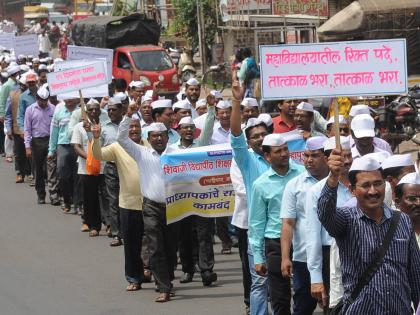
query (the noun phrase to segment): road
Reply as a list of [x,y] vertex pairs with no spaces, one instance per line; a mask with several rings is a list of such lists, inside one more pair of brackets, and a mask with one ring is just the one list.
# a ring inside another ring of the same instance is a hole
[[[158,304],[153,301],[156,296],[153,284],[144,284],[141,291],[125,293],[126,282],[124,278],[123,255],[123,247],[112,248],[108,245],[111,240],[102,234],[96,238],[89,238],[87,234],[79,231],[81,222],[79,216],[62,214],[59,207],[48,205],[37,205],[35,190],[27,184],[14,184],[13,164],[7,164],[1,157],[0,167],[0,314],[9,315],[73,315],[78,314],[101,315],[138,314],[142,315],[155,314],[169,315],[210,314],[224,314],[235,315],[244,314],[240,265],[237,250],[231,255],[225,256],[220,254],[220,246],[215,246],[216,260],[215,270],[218,274],[219,280],[215,286],[208,288],[202,286],[200,279],[196,275],[194,283],[180,285],[175,279],[176,296],[170,303]],[[180,271],[175,274],[180,277]]]

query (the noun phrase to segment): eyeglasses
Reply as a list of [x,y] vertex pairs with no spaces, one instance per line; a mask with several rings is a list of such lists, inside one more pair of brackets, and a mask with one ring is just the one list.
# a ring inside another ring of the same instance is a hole
[[385,182],[383,181],[376,181],[372,183],[367,182],[362,184],[363,185],[356,185],[356,187],[358,187],[364,190],[367,190],[371,188],[372,187],[376,189],[383,188],[381,187],[385,186]]

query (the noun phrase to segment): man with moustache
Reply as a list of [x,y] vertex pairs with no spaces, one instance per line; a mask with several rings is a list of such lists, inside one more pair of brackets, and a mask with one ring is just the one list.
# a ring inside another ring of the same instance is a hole
[[[144,233],[144,226],[142,212],[142,197],[139,184],[139,173],[137,165],[133,158],[116,142],[101,148],[101,128],[100,124],[95,124],[92,128],[94,140],[92,149],[94,157],[101,161],[115,162],[119,180],[119,202],[120,226],[121,235],[124,241],[125,273],[126,280],[129,284],[126,288],[127,291],[136,291],[141,289],[141,285],[144,280],[143,262],[141,258],[142,244],[141,240]],[[133,119],[130,123],[128,131],[128,135],[130,140],[137,144],[142,145],[140,122],[138,119]]]
[[398,208],[409,216],[411,220],[416,237],[419,248],[420,246],[420,176],[417,172],[413,172],[405,175],[401,179],[396,187],[396,204]]
[[196,110],[196,104],[199,99],[201,90],[201,87],[199,81],[195,78],[191,78],[186,82],[185,89],[185,94],[186,96],[185,101],[189,104],[191,105],[192,118],[194,119],[198,117],[199,116]]
[[140,125],[142,129],[143,129],[153,123],[152,111],[152,107],[151,105],[153,97],[153,91],[149,90],[141,98],[140,104],[137,112],[133,115],[133,119],[137,119],[140,120]]
[[[286,186],[283,195],[281,206],[281,217],[283,221],[281,235],[282,262],[281,267],[282,273],[284,277],[293,278],[293,284],[294,292],[293,299],[294,303],[293,310],[294,314],[299,315],[312,314],[316,307],[317,301],[311,295],[310,277],[306,262],[306,216],[305,201],[306,195],[313,185],[327,176],[329,171],[327,162],[327,158],[324,153],[324,142],[328,139],[323,136],[309,138],[306,143],[306,149],[304,153],[304,165],[306,169],[303,173],[289,181]],[[290,258],[291,244],[293,243],[293,257],[291,262]]]
[[[307,264],[310,275],[311,285],[311,294],[324,307],[324,313],[327,313],[330,305],[335,305],[337,297],[341,297],[341,284],[338,278],[330,279],[330,273],[336,273],[336,266],[334,261],[330,261],[330,252],[335,248],[334,241],[321,224],[317,215],[317,202],[327,179],[328,178],[324,178],[314,185],[307,193],[305,203],[307,226],[306,232],[307,238],[306,250],[307,260]],[[348,188],[349,186],[348,172],[353,162],[350,145],[350,138],[340,136],[340,142],[344,163],[339,179],[337,205],[342,206],[352,199],[353,196]],[[334,137],[330,137],[324,144],[324,154],[328,157],[336,146]]]
[[297,129],[301,132],[304,139],[306,140],[310,137],[323,135],[323,134],[313,129],[314,116],[314,112],[313,105],[309,103],[305,102],[300,102],[296,108],[294,115],[294,121]]
[[[383,203],[385,192],[385,183],[378,160],[363,156],[354,161],[349,171],[350,190],[357,200],[356,205],[350,205],[338,206],[337,201],[337,191],[340,177],[344,168],[344,161],[341,150],[335,148],[328,159],[330,174],[322,190],[318,203],[318,217],[329,234],[336,239],[340,255],[344,291],[342,312],[349,315],[358,314],[388,314],[411,315],[413,311],[410,305],[418,305],[420,294],[420,252],[409,215],[398,211],[393,211]],[[353,294],[363,278],[364,284],[357,295]],[[377,267],[367,275],[366,271],[374,261]],[[383,248],[386,238],[389,233],[390,241],[387,247]],[[381,247],[384,253],[382,257],[378,254]]]

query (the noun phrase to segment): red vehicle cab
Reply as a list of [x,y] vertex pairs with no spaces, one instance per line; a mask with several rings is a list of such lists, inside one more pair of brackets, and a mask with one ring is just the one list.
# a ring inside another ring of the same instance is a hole
[[160,86],[159,95],[166,96],[172,98],[179,92],[180,86],[176,67],[167,53],[162,47],[151,45],[142,45],[138,46],[122,46],[115,49],[113,63],[113,75],[115,79],[120,78],[124,79],[128,85],[132,81],[142,81],[145,85],[147,90],[152,89],[153,82],[160,81]]

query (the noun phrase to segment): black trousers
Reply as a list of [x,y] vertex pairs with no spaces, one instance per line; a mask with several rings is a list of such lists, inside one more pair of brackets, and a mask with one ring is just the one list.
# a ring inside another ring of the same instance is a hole
[[48,153],[49,137],[40,137],[38,138],[32,138],[31,146],[32,152],[33,167],[35,179],[35,187],[38,197],[44,199],[46,195],[45,185],[47,178],[47,157]]
[[62,195],[64,203],[67,207],[74,203],[75,206],[79,205],[81,200],[80,193],[80,187],[78,190],[78,176],[77,171],[78,167],[77,162],[77,155],[73,147],[69,144],[62,145],[58,145],[57,150],[57,169],[60,191]]
[[125,209],[126,208],[120,208],[120,212],[121,231],[124,242],[125,271],[126,280],[130,283],[142,283],[143,279],[143,263],[141,258],[142,236],[144,228],[142,211]]
[[211,233],[211,224],[213,224],[213,220],[211,219],[198,216],[190,216],[181,220],[179,224],[180,233],[179,242],[179,252],[182,265],[182,269],[184,273],[194,273],[194,250],[195,252],[194,240],[196,235],[198,248],[198,263],[201,273],[208,271],[212,271],[214,266],[214,254]]
[[25,146],[24,144],[24,140],[22,136],[17,134],[13,135],[14,140],[14,144],[13,149],[14,147],[15,163],[15,168],[16,174],[21,176],[24,177],[31,174],[30,165],[26,156]]
[[120,189],[118,172],[115,164],[107,162],[104,168],[104,173],[107,199],[108,203],[108,213],[104,213],[105,217],[105,222],[110,225],[113,236],[117,236],[122,238],[120,230],[120,219],[119,196],[119,189]]
[[85,224],[87,224],[90,230],[96,229],[94,230],[100,231],[101,227],[101,216],[100,203],[99,199],[100,197],[99,193],[101,182],[103,182],[103,175],[93,176],[95,175],[80,175],[83,183],[83,200],[84,214],[83,218]]
[[3,154],[5,151],[4,144],[5,140],[4,127],[4,122],[0,122],[0,154]]
[[158,287],[160,293],[169,293],[171,289],[171,282],[174,278],[174,270],[176,262],[176,255],[178,232],[178,223],[167,225],[166,220],[166,205],[163,203],[158,203],[144,197],[143,204],[143,215],[145,232],[150,242],[149,244],[150,256],[150,267]]
[[[324,286],[327,294],[329,297],[330,285],[330,246],[322,246],[322,273]],[[329,309],[328,307],[323,310],[324,315],[329,313]]]
[[225,249],[230,249],[232,246],[232,241],[229,234],[229,218],[227,217],[218,217],[215,219],[216,223],[216,234],[218,237],[222,242],[222,248]]
[[271,239],[265,238],[265,251],[267,268],[268,274],[269,286],[269,290],[273,312],[274,315],[287,315],[291,314],[291,288],[290,279],[282,276],[281,269],[281,252],[280,239]]
[[239,255],[241,260],[242,274],[242,278],[244,293],[244,301],[245,305],[250,306],[250,293],[252,280],[251,275],[249,268],[248,249],[248,241],[247,232],[248,230],[235,227],[237,233],[238,239],[238,245]]

